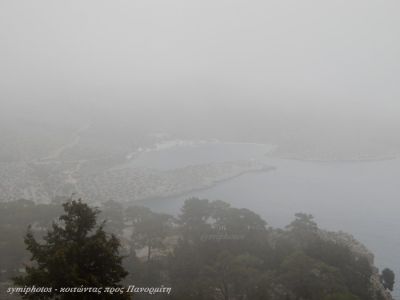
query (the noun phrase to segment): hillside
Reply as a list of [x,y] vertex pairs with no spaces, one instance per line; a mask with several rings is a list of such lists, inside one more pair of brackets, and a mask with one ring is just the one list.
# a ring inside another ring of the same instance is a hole
[[[120,238],[122,244],[121,253],[125,255],[124,265],[129,274],[123,283],[127,286],[133,284],[137,286],[165,286],[173,288],[171,295],[153,296],[142,294],[135,295],[135,299],[217,299],[316,300],[392,300],[390,290],[394,286],[385,280],[374,265],[374,256],[367,248],[347,233],[326,231],[318,228],[311,215],[297,213],[295,220],[283,229],[269,227],[266,222],[251,210],[234,208],[222,201],[210,201],[193,198],[186,201],[178,217],[153,212],[147,208],[138,206],[125,207],[114,201],[103,203],[99,220],[107,220],[106,229]],[[29,262],[29,255],[24,250],[23,237],[29,223],[37,236],[41,236],[60,214],[62,207],[58,204],[36,204],[31,201],[20,200],[15,202],[0,203],[0,232],[4,238],[0,246],[2,292],[5,297],[6,287],[11,285],[10,278],[24,272],[23,264]]]

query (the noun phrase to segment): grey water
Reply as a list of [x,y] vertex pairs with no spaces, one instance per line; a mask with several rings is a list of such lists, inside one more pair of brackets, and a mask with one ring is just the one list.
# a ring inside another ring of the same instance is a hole
[[[273,171],[258,173],[249,173],[201,191],[192,192],[180,197],[143,202],[153,210],[177,214],[185,199],[195,197],[226,201],[236,207],[244,207],[252,210],[259,214],[273,227],[282,227],[288,224],[297,212],[312,213],[320,227],[328,230],[337,231],[341,230],[349,233],[368,247],[375,255],[375,263],[379,268],[390,267],[400,277],[400,236],[396,233],[400,227],[400,160],[337,162],[322,162],[281,159],[268,157],[268,147],[264,145],[240,144],[214,144],[196,146],[174,147],[164,150],[145,153],[137,158],[137,163],[157,168],[168,168],[181,167],[182,165],[238,159],[257,159],[277,168]],[[400,297],[399,285],[393,296]]]
[[166,170],[180,168],[190,165],[215,163],[229,161],[256,159],[265,159],[265,154],[272,150],[273,146],[263,144],[247,143],[227,143],[202,141],[196,142],[175,141],[170,143],[161,144],[157,149],[150,149],[143,151],[134,159],[129,162],[129,167],[142,167],[153,168],[161,170]]

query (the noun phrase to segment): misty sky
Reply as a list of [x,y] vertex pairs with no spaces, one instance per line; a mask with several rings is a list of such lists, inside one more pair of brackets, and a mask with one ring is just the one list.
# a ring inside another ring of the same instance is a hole
[[387,120],[396,118],[400,110],[399,98],[400,46],[400,2],[396,0],[344,0],[326,1],[316,0],[236,1],[205,0],[199,1],[180,0],[106,1],[0,0],[0,103],[3,110],[12,107],[25,108],[29,114],[37,103],[46,103],[46,109],[72,103],[106,108],[144,110],[151,112],[176,112],[176,116],[183,113],[204,112],[215,115],[226,114],[260,115],[273,111],[290,117],[302,111],[324,111],[332,115]]

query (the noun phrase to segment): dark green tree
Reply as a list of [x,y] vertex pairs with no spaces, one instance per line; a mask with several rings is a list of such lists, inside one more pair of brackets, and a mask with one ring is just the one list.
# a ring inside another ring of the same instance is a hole
[[211,232],[211,225],[207,222],[211,217],[213,210],[214,210],[210,203],[208,199],[190,198],[185,201],[180,213],[179,220],[179,224],[181,227],[183,238],[186,240],[190,240],[193,242],[198,243],[203,235]]
[[256,257],[246,254],[235,256],[230,255],[228,252],[221,252],[216,261],[212,266],[209,266],[206,274],[212,281],[218,294],[223,299],[268,299],[268,293],[265,293],[265,290],[261,290],[266,284],[263,280],[266,274],[262,268],[262,260]]
[[99,211],[78,200],[63,204],[65,214],[60,217],[58,221],[53,223],[51,228],[44,237],[42,242],[37,241],[30,228],[25,238],[25,243],[31,255],[31,265],[26,267],[26,274],[15,278],[15,284],[21,286],[29,286],[52,287],[52,293],[33,293],[21,296],[25,299],[128,299],[126,294],[111,295],[106,293],[98,294],[72,293],[60,294],[61,287],[94,287],[98,288],[111,287],[120,287],[119,283],[127,274],[122,265],[122,258],[119,254],[120,241],[113,235],[108,235],[103,228],[104,223],[97,225],[97,216]]
[[329,266],[323,262],[310,257],[301,252],[296,252],[285,259],[281,266],[280,271],[282,274],[279,279],[291,292],[296,295],[298,299],[321,300],[325,295],[337,292],[346,292],[346,288],[338,270],[331,266]]
[[128,208],[126,213],[128,221],[132,223],[133,229],[132,240],[134,249],[140,249],[147,248],[147,261],[150,261],[154,249],[155,250],[162,250],[165,246],[163,242],[172,226],[172,218],[170,215],[152,212],[149,208],[140,206],[133,206]]
[[393,291],[393,289],[395,281],[395,275],[393,271],[390,269],[386,268],[382,271],[381,276],[381,281],[385,289],[390,289],[388,290]]
[[108,231],[118,236],[121,236],[124,228],[125,227],[124,220],[124,210],[122,204],[113,200],[110,200],[103,203],[101,209],[101,214],[99,217],[106,220],[107,228]]

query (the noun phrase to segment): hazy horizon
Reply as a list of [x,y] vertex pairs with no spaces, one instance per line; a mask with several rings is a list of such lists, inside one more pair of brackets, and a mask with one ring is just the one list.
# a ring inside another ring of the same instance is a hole
[[60,3],[49,1],[5,1],[0,3],[0,63],[2,67],[0,73],[1,109],[11,106],[30,112],[34,106],[42,106],[41,113],[52,112],[52,108],[66,107],[72,110],[93,108],[144,111],[147,118],[156,110],[164,110],[181,118],[201,112],[223,118],[231,114],[234,118],[244,110],[243,118],[251,122],[253,113],[280,118],[279,114],[290,122],[292,115],[304,112],[311,118],[318,114],[348,118],[365,119],[380,122],[393,121],[400,109],[397,81],[400,64],[398,59],[400,24],[397,14],[400,5],[398,1],[337,1],[331,2],[309,1],[255,1],[250,4],[242,1],[112,1],[71,1]]

